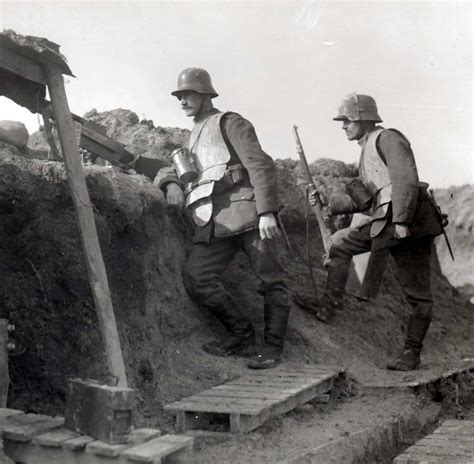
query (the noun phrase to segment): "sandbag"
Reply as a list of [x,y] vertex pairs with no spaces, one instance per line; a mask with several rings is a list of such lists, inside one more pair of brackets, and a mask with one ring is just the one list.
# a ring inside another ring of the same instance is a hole
[[26,147],[28,142],[29,134],[24,124],[20,122],[16,121],[7,121],[3,120],[5,121],[0,121],[0,141],[13,145],[18,148],[22,148]]

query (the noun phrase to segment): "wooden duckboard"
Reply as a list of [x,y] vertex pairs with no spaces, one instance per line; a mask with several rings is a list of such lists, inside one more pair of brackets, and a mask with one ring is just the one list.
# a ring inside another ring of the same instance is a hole
[[419,441],[414,445],[408,448],[405,452],[394,459],[393,464],[474,464],[474,421],[452,420],[446,421],[431,434]]
[[22,462],[30,464],[126,464],[149,463],[158,464],[176,460],[180,462],[189,462],[193,446],[193,437],[178,435],[167,435],[161,436],[161,431],[154,429],[136,429],[131,432],[129,440],[127,444],[111,445],[63,428],[64,419],[34,414],[25,414],[20,411],[0,408],[0,431],[3,441],[5,454],[15,462]]
[[436,368],[423,370],[419,369],[414,371],[394,373],[392,378],[388,380],[367,383],[362,386],[364,388],[403,389],[409,389],[414,390],[428,386],[444,380],[450,379],[457,375],[470,372],[474,374],[474,361],[465,361],[467,362],[452,363],[448,366],[441,367],[437,366]]
[[257,371],[225,384],[217,386],[177,402],[165,406],[165,410],[175,412],[177,419],[176,427],[178,432],[182,432],[192,429],[215,430],[215,424],[220,423],[220,432],[245,433],[258,427],[271,417],[288,412],[298,406],[327,393],[333,388],[334,379],[342,373],[344,369],[322,366],[303,366],[298,368],[286,368],[282,367],[265,371]]

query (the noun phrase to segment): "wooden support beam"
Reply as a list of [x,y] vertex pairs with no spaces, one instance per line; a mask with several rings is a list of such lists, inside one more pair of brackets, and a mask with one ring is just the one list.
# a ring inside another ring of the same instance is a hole
[[100,247],[92,208],[79,153],[79,148],[76,140],[73,122],[68,104],[61,70],[56,65],[46,65],[44,69],[52,102],[54,115],[59,134],[61,146],[73,200],[78,219],[82,242],[91,286],[103,339],[109,371],[112,376],[116,378],[119,386],[127,388],[127,383],[125,369],[115,317],[113,309],[106,271]]
[[31,59],[25,57],[20,54],[15,52],[4,46],[0,46],[0,68],[6,69],[26,79],[42,84],[46,84],[46,82],[43,70],[40,64]]
[[8,392],[9,386],[9,378],[8,355],[8,321],[5,319],[0,319],[0,408],[5,408],[7,403]]

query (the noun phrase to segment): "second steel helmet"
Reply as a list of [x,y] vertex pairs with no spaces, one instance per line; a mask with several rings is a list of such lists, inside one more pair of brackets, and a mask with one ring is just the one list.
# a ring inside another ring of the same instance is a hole
[[333,120],[340,121],[346,119],[350,121],[365,121],[382,122],[382,120],[378,113],[378,109],[375,101],[373,97],[367,95],[363,95],[352,92],[343,99],[339,108],[339,113],[337,117],[333,118]]
[[176,97],[181,91],[194,91],[201,94],[210,94],[212,99],[218,96],[218,94],[213,87],[209,73],[205,70],[201,68],[188,68],[182,71],[178,77],[177,88],[178,89],[170,93]]

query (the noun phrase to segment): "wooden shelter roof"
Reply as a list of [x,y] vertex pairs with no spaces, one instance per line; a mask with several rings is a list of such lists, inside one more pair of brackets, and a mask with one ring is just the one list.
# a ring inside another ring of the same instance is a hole
[[45,38],[21,35],[11,30],[4,30],[0,35],[0,94],[27,108],[34,113],[40,112],[46,93],[46,80],[44,72],[44,66],[54,66],[63,74],[74,76],[67,63],[66,59],[59,51],[59,46]]

